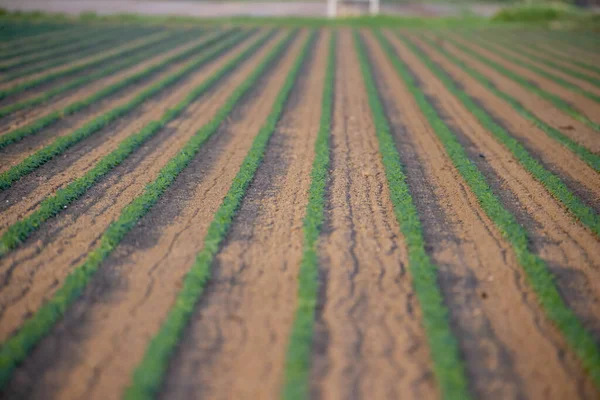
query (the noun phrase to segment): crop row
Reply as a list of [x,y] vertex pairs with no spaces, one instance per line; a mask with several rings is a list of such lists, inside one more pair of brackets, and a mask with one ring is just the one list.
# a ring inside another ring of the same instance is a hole
[[[452,131],[446,124],[420,88],[409,68],[397,55],[388,40],[380,32],[377,36],[381,44],[386,50],[399,75],[408,87],[424,115],[432,127],[453,163],[476,197],[483,210],[494,223],[502,235],[511,245],[519,263],[525,272],[529,282],[537,296],[538,301],[549,319],[557,326],[589,372],[596,385],[600,387],[600,352],[591,333],[587,331],[575,314],[565,303],[557,289],[553,277],[546,264],[539,256],[530,251],[528,234],[525,228],[518,223],[512,213],[508,211],[488,184],[483,174],[468,157],[464,149]],[[477,118],[500,142],[510,149],[523,166],[535,174],[541,172],[532,170],[532,162],[527,154],[514,139],[508,137],[505,132],[491,121],[490,116],[473,102],[424,55],[408,39],[401,37],[403,41],[427,66],[443,83]],[[538,176],[540,180],[547,188],[557,182],[551,184]],[[591,223],[591,228],[596,227],[594,219]],[[549,174],[544,171],[543,176]]]
[[[34,213],[10,226],[0,238],[0,257],[16,247],[40,227],[43,222],[57,214],[66,206],[81,196],[103,176],[122,162],[134,151],[162,128],[162,123],[154,122],[137,133],[127,138],[112,152],[99,161],[97,165],[82,177],[72,182],[65,188],[57,191],[55,195],[45,199]],[[241,32],[199,57],[183,69],[148,88],[129,103],[110,111],[96,122],[91,123],[74,132],[70,135],[59,138],[52,144],[32,156],[44,157],[35,164],[35,167],[64,151],[75,143],[92,134],[92,129],[97,130],[124,114],[159,92],[179,81],[189,74],[217,57],[241,42],[248,36],[246,32]],[[175,118],[179,112],[173,112],[182,104],[186,106],[193,101],[189,99],[167,112],[168,117],[164,117],[165,121]],[[229,68],[222,68],[218,73],[225,74],[235,65],[229,64]],[[213,78],[208,86],[202,90],[207,90],[215,83],[217,78]],[[26,169],[26,160],[20,164]]]
[[[125,57],[113,64],[101,69],[74,79],[62,85],[57,86],[42,93],[37,96],[18,102],[13,103],[7,106],[0,108],[0,118],[5,117],[17,111],[32,107],[46,102],[59,95],[65,94],[71,91],[100,79],[114,74],[118,72],[137,65],[164,52],[174,48],[192,39],[198,37],[200,32],[194,31],[195,32],[184,34],[182,33],[173,35],[169,33],[152,36],[135,47],[129,48]],[[0,148],[6,145],[0,140]]]
[[544,99],[548,100],[556,107],[579,121],[586,124],[595,130],[600,131],[600,124],[593,122],[587,117],[562,98],[547,91],[531,83],[525,78],[509,69],[502,66],[474,50],[450,37],[445,38],[462,51],[488,66],[515,82]]
[[[159,173],[158,177],[147,186],[143,194],[132,201],[122,212],[119,218],[111,224],[101,237],[97,248],[89,253],[83,263],[74,269],[51,299],[38,310],[31,318],[26,321],[17,333],[4,343],[0,349],[0,387],[6,383],[16,365],[26,358],[30,351],[52,328],[82,292],[102,262],[114,249],[124,236],[142,216],[146,214],[170,185],[181,170],[189,163],[200,147],[219,125],[213,122],[195,135],[184,147]],[[273,33],[267,33],[217,71],[198,86],[192,89],[184,100],[166,111],[160,119],[151,122],[136,134],[121,143],[117,149],[98,163],[95,168],[83,177],[73,182],[52,197],[45,200],[40,209],[45,208],[56,214],[62,207],[80,196],[102,176],[121,162],[145,141],[182,113],[195,100],[204,94],[226,75],[236,68],[268,41]],[[225,119],[229,113],[220,111],[215,118]],[[210,56],[216,57],[225,45],[211,52]],[[247,39],[247,31],[239,34]]]

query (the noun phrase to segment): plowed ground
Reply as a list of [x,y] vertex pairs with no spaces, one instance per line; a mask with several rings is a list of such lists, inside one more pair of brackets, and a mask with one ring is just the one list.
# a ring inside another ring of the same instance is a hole
[[[485,39],[517,58],[508,58],[468,36],[479,32],[431,32],[416,30],[223,28],[205,27],[195,35],[178,28],[156,28],[146,37],[134,25],[115,47],[133,52],[11,93],[12,88],[102,57],[105,48],[44,72],[1,83],[0,128],[0,399],[276,399],[599,399],[600,395],[600,101],[599,37],[567,32],[541,43],[537,31],[510,33],[520,40],[512,47],[501,32],[486,33]],[[32,60],[41,48],[36,36],[47,34],[49,62],[70,37],[40,26],[34,35],[0,37],[0,58]],[[68,90],[65,85],[136,56],[152,41],[171,40],[165,50]],[[64,109],[179,54],[186,55],[71,114]],[[8,107],[45,95],[47,99],[12,112]],[[61,117],[46,126],[36,126],[55,112]],[[4,140],[22,129],[32,130],[13,141]],[[10,28],[21,33],[33,28],[27,24]]]

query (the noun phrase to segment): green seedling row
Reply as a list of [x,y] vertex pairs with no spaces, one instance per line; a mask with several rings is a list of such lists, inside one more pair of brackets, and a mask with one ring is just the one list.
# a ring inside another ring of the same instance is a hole
[[[235,215],[257,170],[263,159],[268,142],[274,131],[296,81],[304,61],[316,36],[314,31],[307,40],[289,72],[270,113],[255,139],[221,205],[215,215],[204,240],[204,248],[199,253],[192,267],[185,277],[174,304],[156,335],[152,338],[143,358],[133,374],[132,383],[125,392],[124,400],[132,400],[153,399],[159,391],[173,353],[191,318],[196,304],[203,293],[207,282],[210,278],[212,262],[233,221]],[[273,60],[284,51],[289,41],[285,41],[283,46],[278,46],[253,73],[251,77],[236,90],[211,122],[200,130],[195,138],[189,143],[190,149],[188,157],[183,157],[179,165],[174,163],[172,168],[179,171],[185,167],[202,144],[215,132],[243,95],[248,92]]]
[[527,79],[496,63],[477,52],[448,37],[444,39],[449,41],[460,50],[512,80],[542,98],[550,102],[557,108],[579,121],[587,125],[596,131],[600,131],[600,125],[592,121],[587,117],[561,98],[542,89],[528,81]]
[[398,74],[406,84],[423,113],[444,147],[453,164],[468,185],[486,214],[496,226],[503,237],[512,247],[518,261],[525,272],[527,279],[547,317],[556,325],[589,373],[596,386],[600,388],[600,351],[592,334],[585,328],[572,310],[566,305],[557,288],[553,277],[546,264],[540,257],[529,250],[529,240],[527,231],[503,205],[501,201],[493,192],[482,173],[469,158],[455,135],[427,99],[407,67],[396,54],[390,43],[379,33],[378,38],[395,67]]
[[[191,160],[205,141],[206,130],[202,130],[191,139],[178,154],[163,167],[154,181],[148,185],[142,194],[125,207],[116,221],[112,223],[100,238],[98,246],[88,254],[83,263],[74,269],[54,295],[29,319],[22,326],[17,333],[2,344],[0,348],[0,389],[6,384],[15,368],[23,361],[42,338],[46,336],[67,311],[70,306],[81,294],[103,261],[115,249],[126,233],[132,229],[140,218],[144,216],[173,182],[178,174]],[[152,134],[182,113],[189,104],[203,94],[227,73],[245,59],[251,56],[266,39],[264,38],[241,53],[199,86],[193,89],[185,100],[165,112],[161,119],[151,122],[139,132],[136,139],[127,140],[120,145],[121,151],[114,151],[113,160],[118,164],[116,156],[131,152],[131,146],[139,146],[139,140]],[[86,191],[86,184],[92,185],[95,177],[87,175],[93,181],[78,179],[54,197],[66,197],[78,190]],[[229,113],[217,115],[224,120]]]
[[[85,99],[72,103],[63,109],[50,113],[27,125],[14,130],[0,137],[0,149],[29,136],[36,134],[43,129],[48,127],[62,119],[98,102],[103,99],[147,79],[174,64],[192,56],[196,53],[205,50],[221,40],[231,35],[234,31],[229,31],[207,40],[192,48],[184,51],[149,67],[120,81],[101,89]],[[181,78],[185,75],[192,72],[194,68],[190,67],[181,70],[146,89],[128,103],[113,109],[89,122],[71,134],[60,138],[51,144],[35,153],[7,171],[0,174],[0,190],[4,190],[17,180],[49,160],[49,154],[57,155],[56,150],[51,151],[47,149],[58,149],[62,152],[66,149],[65,144],[72,145],[81,139],[74,142],[73,139],[86,137],[117,118],[124,115],[161,90],[156,88],[165,88],[176,82],[180,78],[170,81],[171,76],[177,76]],[[236,38],[241,41],[241,35],[237,34]],[[203,54],[199,57],[203,60]],[[168,86],[165,82],[171,82]],[[58,143],[62,143],[59,147]]]
[[[0,238],[0,258],[25,240],[47,220],[57,214],[69,204],[83,195],[93,185],[110,171],[120,164],[133,152],[153,136],[167,123],[175,118],[190,104],[197,98],[214,86],[221,78],[232,71],[243,59],[238,56],[229,62],[209,79],[196,89],[183,101],[167,111],[161,120],[152,122],[140,131],[124,140],[116,149],[100,160],[96,166],[83,176],[70,183],[66,188],[58,190],[54,195],[43,200],[37,210],[30,215],[10,226]],[[245,32],[219,46],[206,54],[196,63],[199,65],[203,65],[223,53],[248,36]],[[255,44],[252,48],[262,45],[263,40]],[[248,58],[248,50],[241,54]]]
[[592,152],[585,147],[573,141],[558,130],[547,124],[524,107],[517,99],[506,92],[500,89],[482,74],[452,54],[442,47],[436,47],[432,40],[428,38],[421,38],[434,47],[450,61],[459,67],[498,97],[502,99],[512,106],[519,114],[545,133],[550,137],[565,146],[596,171],[600,172],[600,156]]
[[[411,274],[413,286],[423,315],[423,322],[433,362],[433,370],[443,399],[461,400],[470,398],[465,368],[461,358],[457,340],[450,326],[449,313],[444,303],[443,295],[437,281],[438,268],[431,260],[425,249],[426,242],[416,206],[411,194],[401,157],[396,147],[375,82],[365,46],[359,34],[355,31],[355,42],[374,120],[381,158],[384,167],[395,215],[405,238],[409,262],[408,268]],[[388,56],[393,50],[378,31],[377,36]],[[411,93],[415,94],[415,90],[422,94],[416,87],[410,87]],[[398,61],[392,60],[396,66]]]
[[[197,36],[197,32],[193,35],[189,34],[185,35],[181,34],[164,36],[160,34],[160,37],[149,42],[145,42],[137,47],[130,50],[124,59],[97,71],[85,75],[75,79],[63,85],[51,89],[37,96],[0,108],[0,118],[5,117],[17,111],[35,106],[48,101],[56,96],[63,94],[97,80],[109,76],[118,72],[137,65],[153,57],[187,42]],[[0,139],[0,149],[10,143],[10,139]]]
[[445,86],[475,117],[482,126],[492,133],[494,137],[508,149],[523,168],[529,172],[536,180],[540,182],[553,197],[560,201],[571,214],[593,232],[596,236],[600,238],[600,217],[592,208],[587,206],[573,193],[569,190],[560,177],[550,172],[528,152],[518,140],[513,137],[501,126],[463,90],[459,88],[450,76],[409,40],[403,36],[399,36],[400,40],[418,57]]
[[322,107],[319,130],[315,144],[315,156],[311,173],[311,182],[308,195],[308,202],[303,224],[304,239],[303,252],[298,278],[297,305],[291,332],[287,348],[285,367],[285,382],[283,387],[282,398],[289,400],[300,400],[309,398],[310,389],[309,382],[311,363],[311,355],[315,314],[318,298],[319,283],[318,278],[319,273],[318,242],[324,219],[327,183],[329,175],[330,157],[330,134],[334,92],[336,63],[335,58],[336,36],[334,31],[330,39],[327,68],[322,97]]

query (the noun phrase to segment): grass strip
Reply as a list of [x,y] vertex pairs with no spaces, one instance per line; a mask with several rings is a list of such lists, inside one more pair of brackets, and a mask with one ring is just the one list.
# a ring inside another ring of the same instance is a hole
[[585,115],[578,111],[570,104],[558,96],[548,92],[533,84],[523,77],[487,58],[476,51],[456,41],[448,36],[444,36],[444,39],[447,40],[462,51],[495,70],[501,74],[517,83],[542,98],[550,102],[556,107],[575,119],[587,125],[596,131],[600,131],[600,125],[590,120]]
[[95,31],[76,41],[71,39],[70,43],[58,48],[41,51],[37,51],[35,54],[25,57],[21,57],[16,60],[9,61],[0,63],[0,72],[4,73],[15,68],[22,68],[28,65],[55,59],[70,53],[77,54],[77,51],[90,48],[92,46],[98,45],[104,42],[113,41],[117,38],[121,38],[126,37],[129,32],[134,32],[134,36],[138,37],[146,33],[141,31],[134,31],[130,30],[119,30],[115,31],[99,30]]
[[423,315],[423,322],[433,361],[433,368],[442,398],[460,400],[470,398],[465,370],[460,354],[457,341],[451,329],[448,311],[444,303],[444,299],[438,284],[437,266],[432,262],[425,249],[425,241],[421,224],[416,206],[411,195],[403,165],[388,123],[369,61],[365,45],[359,34],[355,30],[355,43],[375,125],[382,162],[384,167],[394,211],[407,245],[409,267],[413,284]]
[[[1,82],[4,83],[33,74],[44,71],[50,68],[58,67],[90,56],[95,56],[100,54],[107,49],[111,49],[122,43],[127,43],[136,39],[142,35],[139,33],[132,35],[127,34],[131,29],[127,31],[123,31],[108,38],[104,38],[98,42],[95,46],[85,47],[76,52],[62,57],[58,57],[54,59],[50,59],[43,63],[38,63],[27,68],[19,68],[14,71],[9,72],[1,78]],[[125,40],[121,38],[126,37]]]
[[[157,133],[168,123],[177,117],[194,101],[210,89],[225,76],[239,66],[241,62],[253,54],[257,50],[270,38],[273,32],[264,36],[250,47],[228,62],[220,69],[196,88],[182,101],[166,111],[160,120],[151,122],[138,132],[122,141],[117,148],[103,158],[89,171],[83,176],[73,181],[66,187],[57,191],[54,195],[43,200],[37,210],[27,217],[10,226],[0,237],[0,258],[25,240],[42,225],[45,221],[61,212],[65,207],[83,195],[88,189],[109,172],[120,164],[132,153]],[[212,53],[206,55],[206,61],[223,51],[223,49],[217,47]],[[247,33],[243,32],[244,37],[248,37]]]
[[329,50],[327,68],[322,97],[322,107],[319,130],[315,144],[315,157],[312,168],[308,200],[303,225],[304,236],[303,253],[298,278],[297,305],[293,324],[287,348],[285,367],[285,382],[283,387],[282,398],[289,400],[309,399],[309,382],[314,320],[317,303],[319,285],[318,278],[319,271],[318,248],[318,241],[324,218],[326,184],[329,176],[330,154],[330,135],[335,78],[335,57],[336,35],[333,31],[329,44]]
[[60,71],[52,72],[43,76],[26,81],[6,89],[0,90],[0,100],[10,96],[15,95],[44,84],[48,84],[58,79],[78,73],[89,68],[98,68],[109,62],[122,59],[126,55],[130,53],[131,49],[130,48],[126,48],[106,56],[102,56],[84,63],[70,67]]
[[[100,266],[103,260],[110,255],[124,237],[151,208],[174,181],[177,176],[190,162],[203,144],[217,129],[220,123],[225,120],[243,93],[229,101],[221,108],[213,120],[199,131],[161,170],[157,178],[145,188],[144,192],[123,209],[118,219],[112,223],[100,238],[98,247],[91,251],[83,263],[73,270],[52,298],[37,311],[30,319],[26,321],[18,332],[0,347],[0,389],[6,384],[16,366],[25,359],[34,346],[51,330],[54,325],[64,314],[72,303],[77,299]],[[269,63],[263,62],[255,74],[243,83],[233,95],[245,92],[257,81],[260,74]],[[277,55],[283,51],[291,39],[291,34],[279,43],[267,56],[267,61],[272,61]]]
[[48,38],[40,39],[39,41],[29,45],[25,44],[6,50],[0,49],[0,59],[5,60],[12,59],[16,57],[23,57],[35,54],[41,51],[53,50],[65,45],[71,43],[75,40],[79,41],[85,39],[90,35],[97,33],[98,29],[83,27],[62,33],[57,37],[49,39]]
[[[117,118],[124,115],[161,90],[177,82],[207,61],[203,53],[194,62],[144,90],[128,103],[113,109],[89,122],[71,134],[61,138],[27,158],[19,164],[0,174],[0,190],[4,190],[22,176],[49,160],[49,155],[64,151],[66,143],[74,144],[73,140],[77,137],[86,137]],[[204,50],[232,35],[233,31],[229,31],[201,43],[201,44],[144,69],[139,72],[103,88],[82,100],[74,102],[62,109],[50,113],[25,126],[16,129],[0,137],[0,149],[34,134],[68,116],[76,113],[97,102],[146,79],[165,69],[174,63],[182,61],[196,53]],[[227,39],[226,43],[232,45],[243,39],[243,34],[239,33],[232,39]],[[48,150],[55,147],[57,150]]]
[[568,209],[576,219],[580,221],[592,231],[596,236],[600,238],[600,218],[594,210],[586,205],[573,193],[567,187],[560,178],[543,167],[522,145],[518,140],[513,137],[501,126],[463,90],[459,88],[450,76],[407,38],[399,35],[400,40],[415,54],[446,87],[476,118],[483,127],[494,135],[498,142],[502,143],[528,172],[545,187],[548,192]]
[[[512,53],[499,44],[488,41],[484,41],[478,38],[471,37],[471,41],[477,43],[480,47],[491,50],[500,55],[505,59],[517,65],[527,69],[558,84],[563,87],[597,102],[600,102],[600,96],[593,94],[570,82],[531,63],[526,61],[519,57],[511,54]],[[584,79],[596,86],[598,81],[584,75]],[[544,64],[552,66],[553,65],[557,66],[555,63],[544,61]],[[558,66],[558,70],[564,67]]]
[[[195,262],[185,277],[174,304],[156,335],[152,339],[141,362],[135,369],[131,383],[124,395],[125,400],[153,399],[159,390],[168,366],[169,361],[192,315],[195,305],[202,294],[210,277],[212,262],[233,221],[234,217],[257,170],[262,161],[268,142],[274,131],[299,74],[303,63],[316,36],[314,30],[307,40],[289,72],[270,113],[257,135],[228,192],[216,213],[204,240],[204,248],[198,254]],[[255,71],[251,80],[230,97],[231,101],[220,110],[220,116],[212,121],[199,132],[198,142],[206,140],[209,132],[215,131],[223,120],[222,116],[230,112],[239,98],[251,87],[251,83],[257,80],[266,65],[265,64]]]
[[[528,58],[536,62],[553,68],[575,78],[583,80],[595,86],[600,87],[600,79],[591,76],[555,62],[552,59],[560,60],[560,57],[549,55],[546,51],[544,55],[540,55],[539,52],[532,52],[531,49],[535,47],[529,44],[514,43],[514,40],[510,38],[506,39],[500,39],[495,36],[500,36],[499,34],[495,34],[494,36],[483,41],[479,40],[484,46],[491,43],[497,46],[501,46],[504,50],[511,50],[520,54],[520,56]],[[572,60],[562,60],[564,62],[572,62]]]
[[506,92],[501,90],[490,80],[473,68],[468,65],[460,59],[449,52],[442,46],[436,46],[434,42],[429,38],[422,38],[431,46],[446,57],[450,61],[459,67],[494,94],[508,103],[523,117],[554,140],[556,140],[569,149],[592,168],[600,173],[600,156],[595,154],[583,146],[575,142],[556,129],[542,121],[531,112],[526,109],[517,99]]
[[504,238],[512,247],[518,261],[525,272],[530,286],[535,292],[538,301],[547,316],[560,330],[591,376],[597,387],[600,387],[600,351],[592,334],[588,332],[571,309],[565,303],[555,285],[554,278],[541,258],[529,250],[529,240],[527,231],[503,205],[499,198],[494,194],[483,175],[470,159],[454,134],[429,102],[408,68],[400,59],[389,42],[381,33],[377,32],[378,39],[394,65],[395,69],[406,85],[426,118],[446,150],[452,162],[468,185],[484,211],[497,227]]
[[[90,74],[84,75],[65,84],[51,89],[35,97],[0,108],[0,119],[17,111],[35,106],[44,103],[58,95],[63,94],[97,80],[111,75],[123,70],[137,65],[165,51],[176,47],[192,39],[192,34],[165,37],[162,36],[154,40],[142,44],[138,47],[130,49],[129,54],[130,56],[114,64]],[[0,139],[0,148],[6,146],[3,141],[8,139]],[[193,34],[197,35],[198,31]]]

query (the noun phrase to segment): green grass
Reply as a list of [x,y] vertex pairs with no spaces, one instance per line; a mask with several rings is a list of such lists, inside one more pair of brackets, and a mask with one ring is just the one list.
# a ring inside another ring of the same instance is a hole
[[303,253],[299,271],[298,280],[297,305],[288,345],[285,366],[285,380],[282,397],[287,400],[309,399],[309,381],[311,362],[311,355],[315,309],[317,304],[319,284],[318,279],[319,269],[318,252],[318,242],[324,218],[326,186],[329,175],[330,155],[330,135],[335,78],[335,58],[336,36],[334,31],[330,39],[328,61],[321,102],[322,103],[320,125],[315,144],[315,157],[312,168],[308,200],[303,225],[304,236]]
[[[98,131],[110,123],[134,110],[138,106],[158,93],[180,81],[198,68],[211,60],[205,54],[201,54],[182,68],[143,90],[127,103],[114,108],[88,122],[68,135],[59,137],[49,145],[41,149],[10,169],[0,174],[0,190],[5,190],[22,177],[36,169],[78,142]],[[41,130],[57,122],[66,116],[71,115],[115,93],[150,77],[154,74],[183,59],[190,57],[196,52],[205,50],[216,44],[218,48],[224,51],[242,41],[244,32],[239,33],[228,39],[233,31],[229,31],[208,40],[194,47],[163,61],[102,89],[83,100],[75,102],[61,110],[53,112],[37,120],[31,124],[17,129],[4,135],[0,136],[0,149],[25,137],[36,134]],[[225,45],[218,43],[223,40]]]
[[[195,31],[186,35],[181,33],[176,35],[168,34],[168,36],[162,34],[157,38],[139,45],[134,48],[129,48],[128,55],[115,63],[106,67],[74,79],[65,84],[53,88],[37,96],[0,108],[0,119],[17,111],[35,106],[46,102],[59,95],[63,94],[99,79],[109,76],[118,72],[138,65],[164,52],[172,49],[189,41],[201,32]],[[15,137],[14,133],[6,138],[0,138],[0,149],[10,143],[20,139],[19,135],[16,135],[16,140],[7,138]],[[67,110],[73,112],[73,108]],[[29,134],[34,133],[29,130]],[[67,114],[62,113],[63,117]]]
[[[210,89],[225,76],[235,69],[242,61],[250,56],[268,40],[269,35],[268,34],[228,62],[214,74],[191,92],[184,100],[166,111],[160,120],[151,122],[138,132],[130,136],[120,143],[118,147],[99,161],[92,169],[83,176],[75,180],[63,189],[58,190],[56,194],[43,200],[37,210],[30,215],[10,226],[0,237],[0,258],[25,240],[47,220],[62,211],[66,206],[82,196],[88,189],[109,172],[124,161],[128,156],[163,128],[167,124],[181,114],[186,107]],[[234,38],[229,42],[217,47],[202,58],[203,62],[207,62],[222,53],[234,43],[238,43],[238,39]],[[239,34],[247,39],[247,31]]]
[[580,199],[570,191],[560,178],[546,169],[533,157],[529,153],[518,140],[513,137],[501,126],[463,90],[459,88],[449,75],[409,40],[405,37],[398,36],[411,50],[433,73],[446,87],[475,117],[484,128],[493,134],[495,138],[509,150],[520,164],[524,168],[538,181],[542,184],[549,193],[563,204],[575,218],[591,230],[596,236],[600,238],[600,218],[594,210],[582,203]]
[[[156,179],[147,186],[142,194],[125,207],[116,221],[112,223],[99,239],[98,246],[88,254],[85,260],[71,272],[57,292],[25,322],[15,335],[3,343],[0,349],[0,390],[9,380],[14,370],[28,355],[41,339],[47,335],[54,326],[64,315],[73,302],[80,296],[102,263],[115,249],[123,238],[154,205],[194,157],[202,146],[228,116],[238,100],[253,86],[270,61],[283,51],[291,39],[292,33],[269,53],[266,60],[257,68],[251,77],[239,86],[227,102],[217,113],[213,120],[198,131],[186,144],[160,171]],[[150,124],[144,129],[153,129],[156,124],[164,126],[164,121],[181,112],[182,108],[177,105],[175,109],[167,110],[161,120]],[[193,91],[202,92],[202,85]],[[246,56],[251,55],[253,51],[248,51]],[[196,95],[191,91],[190,97]]]
[[[395,214],[406,242],[408,252],[409,266],[413,284],[423,315],[423,322],[433,362],[433,369],[442,398],[460,400],[470,398],[465,370],[456,339],[451,329],[447,307],[437,281],[437,268],[432,262],[425,249],[425,241],[417,209],[411,195],[400,156],[396,147],[375,82],[365,46],[359,34],[355,31],[355,43],[374,121],[382,160],[384,166]],[[385,49],[388,54],[391,50],[386,45]]]
[[[532,51],[532,46],[528,44],[524,45],[520,43],[516,43],[514,38],[503,39],[501,35],[496,34],[491,37],[486,37],[484,41],[479,40],[479,43],[482,43],[484,47],[490,44],[497,46],[501,46],[505,49],[511,50],[521,56],[541,64],[551,67],[556,70],[575,78],[583,80],[595,86],[600,87],[600,79],[591,76],[555,62],[554,63],[553,59],[559,60],[559,57],[551,55],[546,52],[542,55],[539,51]],[[570,60],[565,62],[570,62]]]
[[592,168],[600,173],[600,156],[595,154],[583,146],[575,142],[556,129],[541,120],[528,110],[514,97],[499,88],[483,75],[460,59],[449,52],[442,46],[436,46],[434,42],[430,39],[421,37],[423,39],[450,61],[456,65],[489,90],[495,95],[510,104],[513,109],[539,129],[555,140],[559,142],[575,154]]
[[[484,41],[476,37],[470,37],[466,39],[478,44],[482,48],[490,50],[516,65],[520,66],[541,76],[548,79],[557,84],[575,93],[579,94],[596,102],[600,102],[600,96],[594,94],[583,89],[577,85],[570,82],[544,69],[524,60],[520,57],[512,55],[509,51],[497,44],[488,41]],[[593,79],[588,77],[586,80],[591,81],[590,83],[594,84]],[[550,62],[545,64],[550,65]]]
[[596,386],[600,388],[600,350],[592,334],[587,331],[574,313],[565,303],[555,285],[554,278],[543,260],[529,250],[529,240],[527,231],[504,206],[488,184],[484,176],[470,159],[454,134],[429,102],[413,77],[409,69],[400,59],[387,39],[378,33],[378,38],[387,53],[397,72],[409,89],[421,110],[446,150],[452,162],[468,185],[484,211],[497,227],[503,237],[512,247],[518,261],[525,272],[527,279],[547,317],[556,325],[589,373]]
[[578,111],[560,97],[550,93],[531,83],[527,79],[487,58],[474,50],[456,41],[448,36],[444,36],[444,40],[448,41],[468,55],[488,66],[542,98],[550,102],[559,109],[575,119],[587,125],[596,131],[600,131],[600,125],[592,121],[582,113]]
[[[277,96],[271,111],[256,137],[213,220],[204,239],[204,248],[198,254],[194,264],[183,280],[183,285],[172,307],[158,332],[151,340],[143,359],[134,372],[132,382],[124,394],[124,400],[153,399],[159,390],[172,355],[193,313],[196,304],[210,278],[212,262],[233,221],[234,217],[257,170],[262,161],[269,140],[275,130],[304,61],[316,36],[314,30],[305,43]],[[264,66],[256,71],[253,81],[259,76]],[[232,95],[232,98],[239,98],[240,94]],[[251,85],[246,85],[245,93]]]

